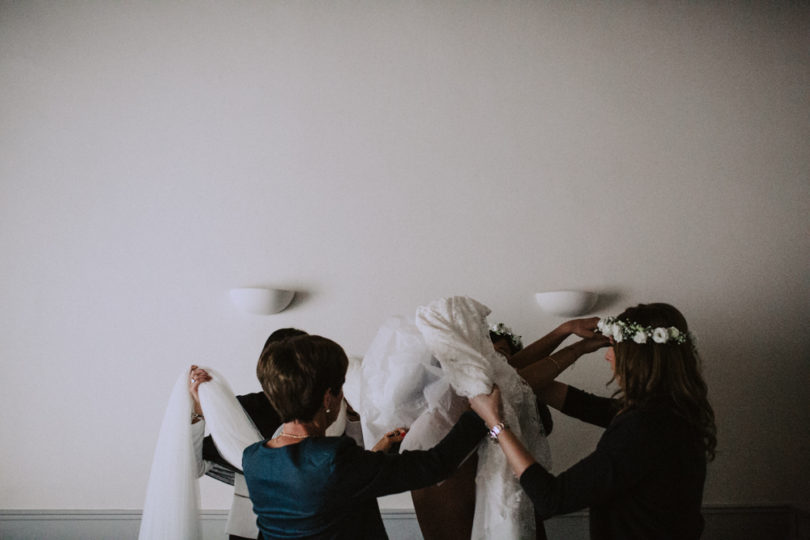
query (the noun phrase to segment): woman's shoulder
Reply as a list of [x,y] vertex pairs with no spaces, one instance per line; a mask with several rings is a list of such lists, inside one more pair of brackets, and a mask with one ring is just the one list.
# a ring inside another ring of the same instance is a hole
[[315,460],[339,460],[358,453],[364,453],[363,449],[357,446],[353,439],[345,436],[328,436],[309,439],[302,442],[299,449],[302,454],[306,454],[308,459]]
[[674,444],[679,440],[691,437],[693,430],[688,422],[679,414],[674,406],[668,399],[655,399],[641,406],[634,406],[620,412],[616,417],[606,433],[618,437],[633,439],[639,437],[647,441],[658,440],[666,444]]
[[345,453],[352,441],[345,437],[319,437],[303,440],[297,443],[278,447],[267,446],[267,441],[260,441],[245,448],[243,455],[243,462],[254,460],[265,464],[270,462],[278,464],[289,463],[300,463],[305,462],[312,466],[327,466],[334,461],[339,460],[341,455]]
[[264,444],[268,441],[262,440],[248,446],[243,450],[242,457],[242,469],[246,470],[254,468],[254,464],[257,468],[262,463],[266,462],[264,454],[264,451],[269,449]]
[[261,451],[261,448],[263,448],[267,442],[267,440],[262,440],[249,445],[243,450],[243,455],[253,455],[257,452]]
[[338,436],[327,436],[310,439],[309,442],[314,450],[315,449],[325,451],[344,451],[353,447],[359,448],[354,441],[354,440],[344,435]]

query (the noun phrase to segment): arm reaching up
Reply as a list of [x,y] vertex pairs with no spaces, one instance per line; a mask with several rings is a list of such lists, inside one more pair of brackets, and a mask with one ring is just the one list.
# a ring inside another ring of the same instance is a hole
[[609,339],[603,336],[585,338],[519,370],[519,374],[527,381],[539,398],[547,404],[559,410],[562,408],[567,390],[567,385],[554,381],[558,375],[583,355],[610,345]]
[[510,365],[519,370],[544,359],[553,353],[566,338],[573,334],[583,338],[593,337],[599,318],[593,316],[592,318],[576,319],[567,321],[543,337],[532,343],[525,348],[515,353],[509,360]]

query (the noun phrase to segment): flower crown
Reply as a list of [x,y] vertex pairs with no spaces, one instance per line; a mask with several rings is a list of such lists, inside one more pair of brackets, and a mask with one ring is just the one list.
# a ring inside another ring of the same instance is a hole
[[609,337],[618,343],[622,342],[626,340],[631,340],[638,344],[646,344],[651,340],[657,344],[675,343],[679,345],[685,343],[689,336],[675,327],[657,327],[645,326],[638,323],[622,321],[614,317],[607,317],[599,321],[597,325],[597,332]]
[[514,334],[511,328],[502,323],[497,323],[489,328],[490,333],[500,337],[508,339],[512,345],[514,350],[520,350],[523,346],[521,336]]

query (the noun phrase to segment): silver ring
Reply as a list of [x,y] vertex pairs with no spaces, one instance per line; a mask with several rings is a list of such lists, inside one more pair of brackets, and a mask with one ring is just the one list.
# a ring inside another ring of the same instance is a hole
[[196,381],[196,379],[192,378],[191,381],[193,383],[197,382]]

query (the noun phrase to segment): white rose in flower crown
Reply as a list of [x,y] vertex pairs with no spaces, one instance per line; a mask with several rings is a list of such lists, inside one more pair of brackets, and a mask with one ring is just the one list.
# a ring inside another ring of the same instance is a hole
[[635,333],[633,337],[633,341],[638,344],[645,344],[647,340],[647,336],[645,331],[641,330],[640,330]]
[[655,343],[661,344],[666,343],[669,337],[669,334],[667,329],[659,327],[654,329],[652,338]]
[[597,328],[600,333],[604,335],[605,333],[606,335],[606,325],[603,319],[600,319],[597,324]]
[[680,332],[678,328],[674,327],[670,327],[668,330],[669,336],[671,338],[674,340],[678,339],[680,335]]
[[618,324],[613,324],[611,330],[612,335],[615,342],[620,343],[623,341],[624,335],[623,337],[622,327]]

